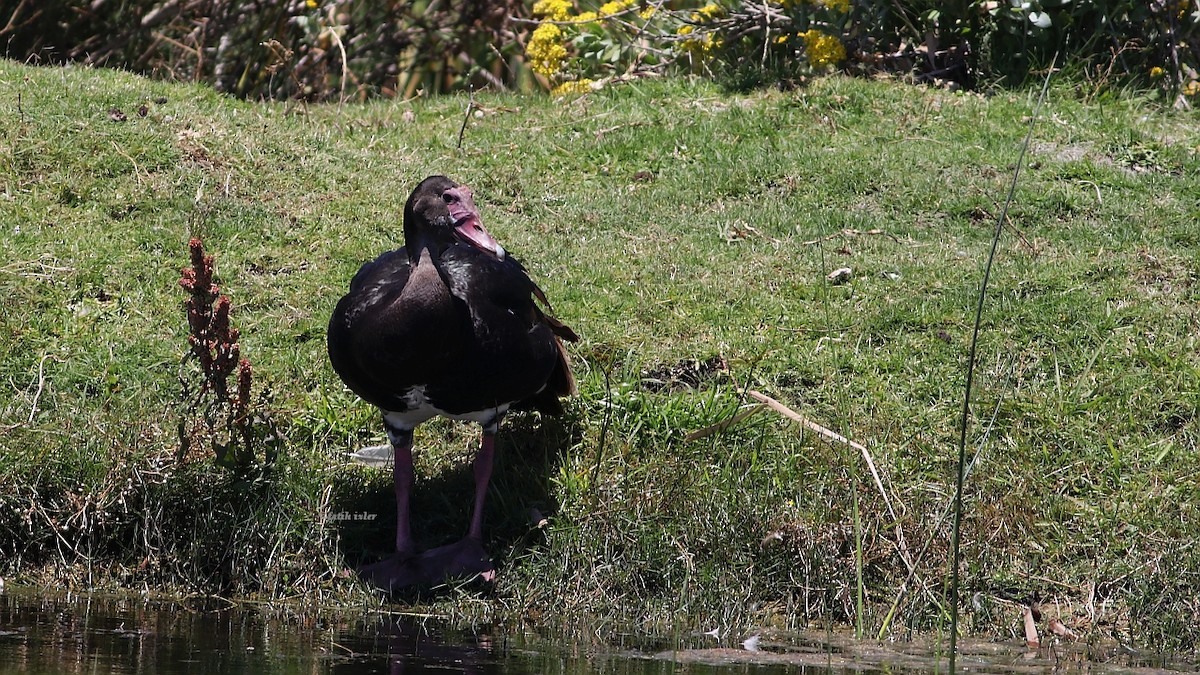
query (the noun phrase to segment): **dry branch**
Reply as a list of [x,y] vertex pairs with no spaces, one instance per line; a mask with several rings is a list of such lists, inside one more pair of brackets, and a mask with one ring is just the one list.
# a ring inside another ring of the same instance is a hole
[[847,445],[859,451],[863,457],[870,471],[877,488],[883,498],[889,513],[894,520],[897,518],[896,514],[869,450],[865,446],[810,420],[776,400],[755,390],[746,390],[748,395],[783,415],[822,436],[829,440]]

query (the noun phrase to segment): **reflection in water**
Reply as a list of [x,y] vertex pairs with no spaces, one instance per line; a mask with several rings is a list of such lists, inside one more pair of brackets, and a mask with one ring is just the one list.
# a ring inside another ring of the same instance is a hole
[[486,673],[538,672],[514,664],[484,636],[441,633],[411,621],[392,618],[339,619],[231,606],[216,599],[197,602],[166,602],[106,596],[37,595],[10,589],[0,597],[0,672],[61,673],[368,673],[420,673],[435,669],[439,672]]
[[339,618],[324,613],[304,614],[277,607],[268,611],[245,605],[234,606],[218,599],[172,602],[117,596],[56,595],[10,588],[0,595],[0,673],[159,673],[250,674],[333,673],[355,675],[360,673],[506,675],[553,673],[565,674],[662,675],[669,673],[796,673],[799,669],[742,664],[733,669],[707,665],[682,666],[673,662],[626,656],[575,656],[538,646],[534,651],[519,637],[492,637],[488,634],[442,630],[432,622],[394,615],[364,614]]
[[[944,673],[946,664],[933,642],[880,643],[855,641],[839,633],[801,634],[764,633],[752,642],[758,651],[715,647],[709,638],[698,637],[693,645],[640,644],[641,650],[584,655],[523,636],[503,636],[443,629],[434,622],[400,615],[303,613],[293,606],[274,606],[269,610],[212,599],[166,602],[119,596],[52,595],[10,588],[0,592],[0,673],[156,673],[253,674],[315,673],[463,674],[664,675],[669,673],[774,675],[783,673],[876,675],[902,673]],[[1006,675],[1071,672],[1092,675],[1157,675],[1197,671],[1195,664],[1164,664],[1126,650],[1074,643],[1030,652],[1020,642],[964,642],[960,659],[964,672]]]

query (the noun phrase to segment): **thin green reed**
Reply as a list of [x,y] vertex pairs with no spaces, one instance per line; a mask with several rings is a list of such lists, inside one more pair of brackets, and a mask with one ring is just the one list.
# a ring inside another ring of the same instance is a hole
[[987,288],[1000,237],[1024,163],[1024,158],[1030,144],[1034,129],[1040,114],[1057,59],[1056,53],[1049,67],[1023,143],[1016,164],[1005,203],[997,219],[978,297],[968,359],[964,396],[961,416],[952,532],[950,586],[950,638],[949,673],[955,673],[958,629],[960,566],[960,538],[963,494],[966,470],[966,443],[974,370],[977,354],[977,346]]

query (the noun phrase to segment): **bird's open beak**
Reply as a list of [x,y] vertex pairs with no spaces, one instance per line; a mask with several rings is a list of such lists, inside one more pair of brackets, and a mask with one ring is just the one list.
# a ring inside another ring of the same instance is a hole
[[483,226],[478,209],[473,200],[473,195],[469,188],[462,185],[449,191],[459,198],[448,204],[455,234],[459,239],[495,256],[502,261],[507,253],[502,246]]

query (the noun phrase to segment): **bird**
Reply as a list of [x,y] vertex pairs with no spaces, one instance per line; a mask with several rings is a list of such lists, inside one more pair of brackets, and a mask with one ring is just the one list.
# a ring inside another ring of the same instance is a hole
[[[560,399],[578,393],[563,340],[576,342],[579,335],[555,317],[543,291],[533,281],[524,267],[485,229],[472,189],[440,174],[422,179],[407,199],[403,213],[403,247],[383,253],[360,268],[332,313],[326,337],[331,366],[351,391],[380,410],[391,450],[397,518],[394,555],[358,570],[363,580],[385,591],[434,584],[447,579],[477,576],[493,581],[496,572],[483,545],[484,504],[494,460],[496,435],[504,414],[513,409],[534,409],[553,416],[565,412]],[[481,424],[483,437],[473,463],[474,499],[467,535],[459,542],[418,553],[412,533],[409,505],[414,483],[412,452],[414,427],[437,416]]]

